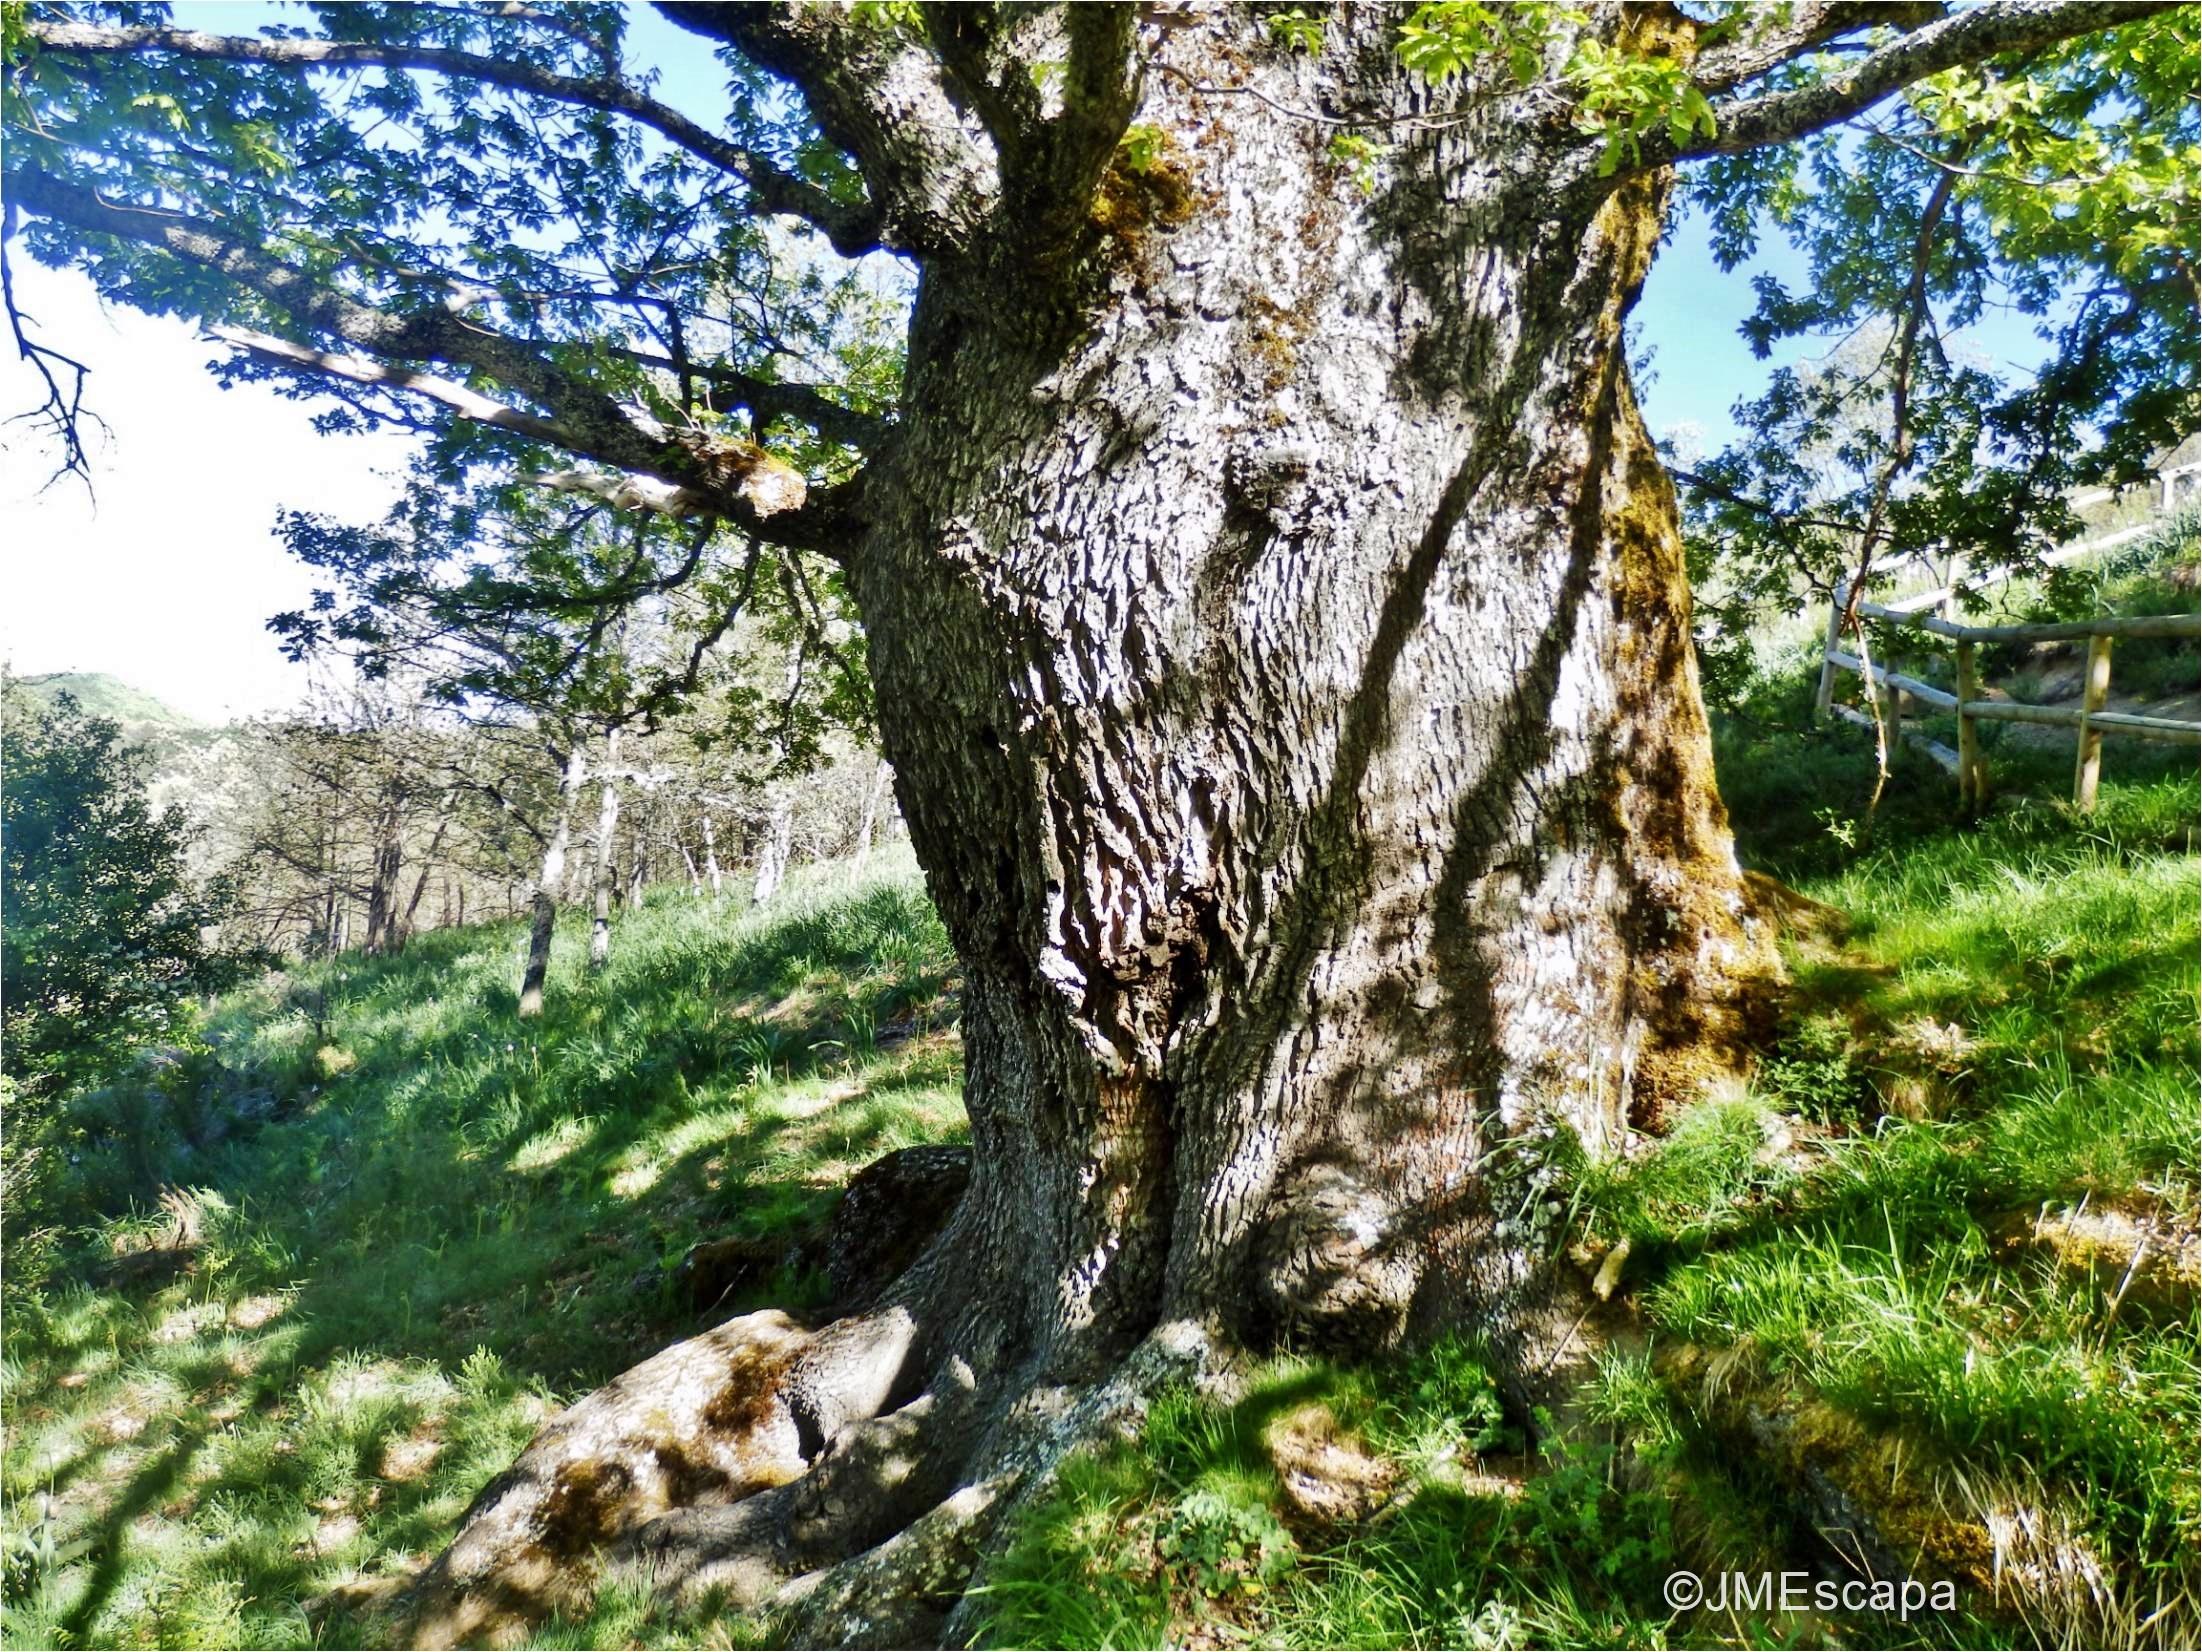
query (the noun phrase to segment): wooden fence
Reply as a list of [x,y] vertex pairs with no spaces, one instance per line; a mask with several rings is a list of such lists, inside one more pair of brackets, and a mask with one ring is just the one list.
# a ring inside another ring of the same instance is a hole
[[[1989,795],[1988,773],[1975,725],[1981,721],[2005,721],[2074,728],[2078,732],[2073,801],[2084,812],[2095,807],[2104,734],[2117,734],[2202,747],[2202,723],[2106,711],[2114,638],[2202,638],[2202,614],[2114,617],[2028,625],[1966,625],[1947,617],[1958,590],[1981,590],[2008,580],[2019,570],[2004,567],[1885,604],[1858,603],[1860,617],[1951,640],[1955,646],[1955,692],[1859,659],[1838,646],[1849,586],[1838,582],[1827,629],[1816,708],[1871,728],[1873,716],[1833,701],[1837,671],[1857,673],[1877,697],[1888,740],[1907,739],[1957,778],[1962,806],[1970,813],[1984,805]],[[1981,698],[1975,652],[1981,643],[2084,640],[2089,644],[2079,707],[2056,707]],[[1904,694],[1929,707],[1957,715],[1957,750],[1902,727],[1899,697]],[[2073,561],[2152,531],[2152,523],[2052,554],[2051,563]]]

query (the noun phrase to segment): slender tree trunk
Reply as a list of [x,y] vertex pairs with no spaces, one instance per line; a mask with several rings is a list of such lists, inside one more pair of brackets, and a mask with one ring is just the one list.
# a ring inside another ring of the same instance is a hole
[[609,961],[611,929],[611,908],[616,878],[614,844],[620,809],[620,794],[612,770],[618,759],[619,731],[613,730],[606,738],[606,770],[602,784],[596,831],[593,882],[593,914],[587,964],[592,972],[604,969]]
[[365,950],[372,955],[382,955],[396,951],[397,902],[403,855],[404,791],[394,784],[387,791],[377,817],[377,829],[370,873],[366,915]]
[[320,939],[325,953],[333,958],[341,949],[338,933],[339,897],[338,875],[335,854],[335,819],[333,809],[324,813],[321,840],[321,862],[325,879],[320,927]]
[[774,782],[768,793],[768,814],[763,842],[759,853],[752,893],[752,905],[766,905],[777,892],[789,868],[793,839],[793,795],[786,782]]
[[881,806],[890,794],[893,775],[892,766],[882,759],[875,765],[872,778],[866,790],[858,827],[853,859],[860,868],[867,862],[872,854]]
[[578,739],[561,760],[561,781],[555,824],[545,847],[533,900],[529,946],[518,1007],[519,1016],[526,1019],[540,1014],[555,925],[558,893],[565,875],[573,809],[585,776],[583,753]]
[[631,833],[626,904],[630,910],[640,909],[651,876],[648,825],[655,815],[654,798],[646,798],[652,805],[643,816],[634,820]]
[[701,815],[702,836],[705,855],[705,868],[714,901],[720,901],[724,899],[723,873],[715,851],[715,836],[712,816],[707,808]]
[[[875,1305],[814,1334],[761,1314],[671,1351],[571,1411],[492,1492],[430,1581],[435,1633],[469,1620],[448,1601],[532,1541],[574,1463],[621,1463],[618,1499],[592,1509],[662,1582],[769,1600],[776,1580],[844,1562],[800,1589],[799,1642],[960,1645],[971,1624],[924,1617],[969,1569],[1006,1497],[1140,1385],[1286,1341],[1364,1352],[1458,1322],[1477,1326],[1524,1391],[1568,1376],[1587,1345],[1556,1247],[1564,1167],[1613,1154],[1731,1060],[1777,967],[1770,935],[1752,921],[1713,776],[1674,499],[1631,392],[1622,329],[1661,231],[1669,178],[1597,179],[1571,126],[1496,126],[1465,86],[1456,119],[1403,129],[1373,195],[1329,150],[1327,128],[1274,114],[1315,101],[1303,64],[1235,11],[1173,34],[1137,118],[1166,136],[1145,172],[1118,154],[1077,257],[934,259],[918,292],[902,427],[876,494],[886,513],[850,563],[900,809],[961,962],[971,1181],[941,1235]],[[686,1510],[626,1408],[730,1379],[754,1406],[738,1430],[682,1423],[683,1448],[720,1451],[731,1510]],[[1371,6],[1328,14],[1339,106],[1423,107],[1392,51],[1397,15]],[[1244,83],[1271,102],[1194,90]]]
[[[412,933],[421,903],[439,852],[446,837],[451,821],[452,794],[447,791],[440,805],[436,828],[423,855],[421,868],[406,906],[396,926],[395,943],[400,949]],[[444,880],[445,903],[448,908],[448,879]]]

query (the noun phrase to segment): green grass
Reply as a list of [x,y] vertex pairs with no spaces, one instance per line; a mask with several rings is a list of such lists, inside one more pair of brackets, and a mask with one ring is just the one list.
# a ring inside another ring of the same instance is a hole
[[[798,890],[760,917],[673,897],[621,918],[611,970],[584,977],[582,927],[562,928],[546,1016],[515,1020],[516,926],[432,933],[390,961],[349,960],[282,973],[218,1006],[198,1050],[158,1079],[91,1097],[76,1183],[84,1221],[56,1276],[8,1317],[0,1526],[9,1645],[285,1646],[362,1644],[382,1632],[361,1614],[378,1578],[398,1577],[443,1545],[474,1492],[509,1463],[551,1410],[704,1323],[660,1285],[668,1266],[701,1238],[791,1231],[820,1217],[849,1173],[892,1147],[955,1137],[962,1123],[948,946],[916,880],[902,867],[865,883]],[[243,1098],[267,1118],[208,1146],[208,1121]],[[719,1312],[816,1295],[815,1281],[784,1277]],[[594,1626],[617,1645],[635,1632],[611,1598]],[[180,1274],[145,1247],[184,1237]]]
[[[1506,1415],[1472,1342],[1363,1366],[1279,1356],[1229,1405],[1174,1392],[1153,1406],[1140,1438],[1074,1460],[989,1577],[983,1636],[995,1645],[1652,1646],[2179,1644],[2195,1629],[2197,1348],[2194,1322],[2018,1236],[2068,1211],[2109,1211],[2177,1233],[2198,1221],[2196,782],[2191,755],[2118,747],[2093,818],[2062,805],[2070,755],[2023,747],[1998,755],[2002,794],[1984,822],[1960,825],[1942,772],[1905,757],[1870,823],[1864,739],[1798,727],[1809,682],[1793,668],[1719,729],[1719,758],[1744,857],[1851,915],[1849,940],[1793,946],[1794,1003],[1750,1086],[1707,1098],[1628,1165],[1577,1167],[1567,1240],[1590,1265],[1624,1239],[1627,1336],[1559,1419]],[[9,1311],[0,1484],[1,1631],[16,1645],[352,1645],[385,1635],[372,1602],[448,1539],[468,1501],[556,1407],[703,1323],[660,1282],[697,1239],[796,1232],[819,1218],[845,1176],[884,1150],[960,1130],[952,958],[907,866],[860,885],[816,886],[760,917],[669,896],[621,919],[611,971],[583,975],[579,926],[563,933],[546,1017],[514,1019],[515,926],[429,934],[398,959],[297,968],[223,1001],[195,1046],[143,1080],[80,1099],[73,1229],[56,1276]],[[1968,1592],[1955,1615],[1895,1621],[1669,1611],[1659,1591],[1668,1571],[1820,1565],[1830,1485],[1929,1571],[2006,1566],[2081,1569],[2084,1599]],[[543,1626],[542,1645],[741,1645],[755,1627],[611,1590],[586,1619]],[[1297,1508],[1276,1459],[1291,1438],[1328,1440],[1373,1477],[1367,1517],[1326,1521]],[[817,1281],[786,1275],[718,1311],[814,1299]]]
[[[2010,1238],[2042,1215],[2104,1207],[2190,1233],[2199,1212],[2197,787],[2192,754],[2120,753],[2092,818],[2062,804],[2071,757],[2015,751],[1989,818],[1960,826],[1941,770],[1903,759],[1869,827],[1870,756],[1855,733],[1804,734],[1780,720],[1808,703],[1809,681],[1793,667],[1748,716],[1723,723],[1718,753],[1744,856],[1851,916],[1848,944],[1793,946],[1789,1019],[1749,1088],[1707,1098],[1628,1165],[1580,1167],[1568,1237],[1592,1262],[1628,1240],[1623,1286],[1635,1326],[1561,1423],[1487,1426],[1488,1385],[1432,1386],[1405,1370],[1280,1363],[1235,1407],[1172,1399],[1132,1443],[1081,1461],[1024,1524],[992,1583],[986,1639],[997,1646],[1643,1646],[2192,1644],[2198,1621],[2197,1344],[2193,1318],[2117,1299],[2117,1276],[2076,1270]],[[1902,1619],[1669,1612],[1658,1589],[1669,1569],[1828,1567],[1824,1497],[1832,1486],[1919,1570],[1958,1582],[1957,1610]],[[1322,1532],[1284,1522],[1291,1503],[1261,1432],[1284,1405],[1319,1404],[1398,1480],[1397,1504],[1377,1519]],[[2038,1583],[2061,1567],[2070,1588],[1996,1589],[1996,1564]],[[1450,1432],[1461,1448],[1449,1462],[1400,1444]],[[1266,1563],[1258,1536],[1275,1528],[1291,1545]],[[1212,1531],[1204,1550],[1171,1541],[1190,1524]],[[1374,1424],[1371,1395],[1391,1395],[1391,1420]]]

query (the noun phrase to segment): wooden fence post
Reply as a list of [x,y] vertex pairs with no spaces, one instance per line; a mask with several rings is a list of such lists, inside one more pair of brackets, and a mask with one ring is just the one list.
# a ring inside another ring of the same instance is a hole
[[1956,643],[1956,675],[1958,762],[1961,808],[1968,818],[1984,810],[1987,802],[1985,764],[1979,749],[1977,723],[1965,710],[1967,703],[1979,698],[1975,644],[1967,639]]
[[2100,767],[2102,733],[2091,724],[2092,715],[2102,710],[2107,700],[2110,675],[2112,640],[2111,636],[2100,635],[2090,638],[2087,660],[2076,761],[2074,803],[2081,812],[2092,812],[2096,804]]
[[1832,605],[1824,642],[1822,668],[1815,699],[1815,721],[1825,722],[1831,714],[1835,676],[1837,668],[1831,657],[1836,651],[1840,640],[1841,622],[1848,595],[1847,583],[1839,580],[1834,587]]

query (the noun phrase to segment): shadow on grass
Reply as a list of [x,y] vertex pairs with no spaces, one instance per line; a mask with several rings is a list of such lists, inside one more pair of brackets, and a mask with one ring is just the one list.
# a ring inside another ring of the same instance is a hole
[[[224,1082],[276,1098],[269,1120],[208,1148],[174,1137],[136,1147],[160,1172],[150,1187],[93,1144],[83,1196],[109,1208],[43,1304],[10,1321],[10,1426],[0,1533],[15,1553],[46,1506],[69,1561],[6,1608],[11,1643],[297,1644],[303,1599],[332,1596],[327,1632],[369,1639],[382,1631],[345,1604],[345,1588],[417,1565],[446,1539],[475,1490],[504,1467],[557,1405],[703,1326],[658,1283],[688,1246],[707,1237],[789,1231],[820,1219],[845,1177],[878,1153],[962,1130],[950,953],[920,889],[906,876],[796,897],[783,912],[739,916],[688,900],[658,900],[624,917],[611,970],[592,978],[577,968],[578,929],[562,929],[547,1014],[526,1024],[510,1015],[516,925],[424,936],[399,957],[303,967],[234,995],[209,1022]],[[98,1283],[100,1256],[161,1217],[149,1196],[161,1184],[190,1190],[191,1271],[131,1294]],[[213,1616],[195,1628],[167,1622],[164,1603],[196,1602]]]

